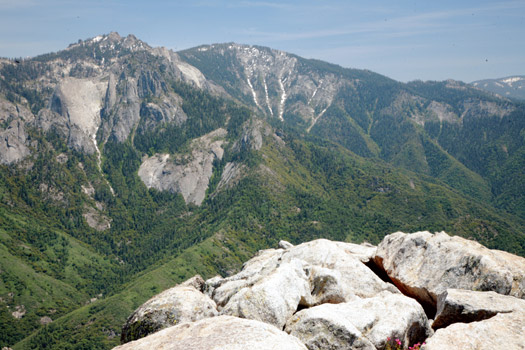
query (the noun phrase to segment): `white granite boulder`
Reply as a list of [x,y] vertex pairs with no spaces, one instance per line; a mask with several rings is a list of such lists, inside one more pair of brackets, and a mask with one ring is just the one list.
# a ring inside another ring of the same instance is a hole
[[491,250],[476,242],[455,236],[450,236],[443,232],[432,234],[428,232],[419,232],[411,234],[397,232],[385,237],[378,247],[373,262],[387,273],[390,278],[403,293],[418,299],[424,306],[431,309],[437,306],[437,296],[449,288],[483,291],[491,291],[520,298],[525,297],[525,259],[503,251]]
[[520,310],[525,311],[525,300],[503,295],[493,292],[482,292],[454,289],[449,289],[438,297],[437,310],[436,316],[432,326],[434,329],[443,328],[454,323],[468,323],[488,319],[500,313],[509,313]]
[[480,321],[468,323],[454,323],[445,328],[438,329],[432,337],[426,340],[426,345],[421,348],[425,350],[459,349],[466,350],[514,350],[525,349],[525,312],[523,308],[522,310],[508,313],[499,313],[493,317]]
[[144,338],[114,348],[114,350],[150,350],[154,349],[173,350],[296,350],[308,350],[305,346],[296,338],[269,324],[257,321],[228,316],[220,316],[206,319],[191,323],[185,323],[168,328]]
[[282,330],[286,322],[296,311],[301,301],[306,299],[310,294],[310,290],[307,278],[304,271],[302,261],[296,260],[290,263],[284,263],[280,266],[272,273],[266,276],[250,288],[243,288],[231,298],[221,311],[221,314],[229,315],[262,321],[273,325]]
[[141,338],[165,328],[185,322],[189,322],[211,317],[218,315],[215,302],[206,295],[201,292],[204,282],[200,276],[196,276],[191,279],[177,286],[167,290],[157,295],[150,299],[131,314],[122,329],[121,338],[121,342],[124,343]]
[[413,344],[425,340],[432,332],[423,309],[416,301],[400,294],[395,294],[385,291],[372,298],[362,298],[356,297],[351,301],[339,304],[325,304],[300,311],[290,318],[286,325],[285,331],[295,336],[305,343],[310,350],[316,349],[383,349],[388,337],[401,339],[404,344]]

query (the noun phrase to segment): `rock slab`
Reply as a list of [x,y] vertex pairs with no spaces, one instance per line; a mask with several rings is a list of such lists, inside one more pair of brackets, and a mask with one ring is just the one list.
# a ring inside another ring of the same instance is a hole
[[434,234],[427,232],[419,232],[411,234],[397,232],[385,237],[378,247],[374,260],[375,264],[387,273],[390,278],[403,293],[419,300],[428,309],[435,309],[437,305],[437,296],[451,288],[481,291],[491,291],[520,298],[525,298],[525,259],[503,251],[491,250],[476,242],[455,236],[451,237],[444,232]]
[[196,321],[205,318],[213,317],[218,314],[215,302],[206,295],[200,292],[205,282],[200,276],[196,276],[182,284],[167,290],[155,296],[142,305],[136,310],[130,316],[123,327],[121,335],[121,344],[141,338],[165,328],[182,323]]
[[349,302],[338,304],[326,304],[299,311],[287,323],[285,331],[295,336],[305,343],[310,350],[317,349],[384,349],[388,337],[402,339],[404,344],[412,344],[424,341],[432,332],[423,309],[416,301],[400,294],[395,294],[385,291],[372,298],[356,298]]
[[229,316],[219,316],[211,319],[206,319],[191,323],[185,323],[165,329],[142,339],[116,347],[114,350],[149,350],[153,349],[174,350],[250,350],[307,350],[306,346],[296,338],[266,323]]

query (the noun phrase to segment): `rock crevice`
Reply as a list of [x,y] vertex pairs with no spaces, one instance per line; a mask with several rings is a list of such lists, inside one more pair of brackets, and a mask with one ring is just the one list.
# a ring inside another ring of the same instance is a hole
[[[145,344],[162,344],[167,349],[182,349],[182,344],[192,344],[192,348],[215,349],[209,344],[223,344],[223,348],[240,349],[247,345],[246,338],[250,336],[240,324],[249,320],[254,333],[271,329],[284,343],[291,342],[286,349],[357,349],[384,350],[388,339],[399,339],[406,347],[427,341],[422,350],[450,348],[450,344],[461,344],[462,349],[494,349],[470,337],[479,337],[484,332],[499,338],[505,349],[525,342],[523,328],[525,302],[522,289],[511,287],[524,284],[525,259],[513,255],[487,249],[474,242],[440,233],[420,232],[408,235],[398,232],[386,237],[378,247],[331,241],[321,239],[294,246],[282,240],[278,249],[263,250],[245,264],[239,273],[225,278],[217,276],[204,282],[199,276],[153,298],[135,311],[123,328],[123,342],[133,339],[126,336],[131,328],[138,338],[164,328],[164,330],[118,348],[122,350],[147,348]],[[202,343],[186,331],[225,321],[229,322],[223,330],[207,328],[206,342]],[[250,349],[277,349],[284,348],[262,340],[250,345]],[[175,326],[166,314],[179,315]],[[188,312],[202,308],[206,304],[206,313]],[[224,332],[233,334],[228,340],[223,339]],[[481,285],[486,291],[473,291]],[[185,295],[187,289],[191,289],[191,298]],[[477,347],[465,346],[469,341]],[[152,327],[151,318],[158,322]],[[428,315],[435,319],[431,324]],[[403,295],[395,284],[407,295]],[[455,271],[453,278],[449,271]]]

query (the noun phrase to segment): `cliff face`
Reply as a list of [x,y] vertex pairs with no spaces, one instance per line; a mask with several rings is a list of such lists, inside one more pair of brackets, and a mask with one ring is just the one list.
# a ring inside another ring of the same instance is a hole
[[[181,349],[191,340],[195,349],[242,348],[250,334],[243,332],[245,319],[254,320],[250,325],[260,331],[267,330],[270,324],[285,342],[294,339],[309,349],[385,349],[391,339],[396,339],[406,347],[426,342],[422,349],[448,348],[453,344],[461,344],[463,348],[473,349],[514,348],[525,341],[523,330],[525,303],[525,259],[503,252],[489,250],[475,242],[441,233],[420,232],[412,234],[398,232],[386,237],[379,247],[321,240],[314,241],[295,246],[283,241],[277,249],[264,250],[245,263],[240,273],[224,278],[218,276],[204,282],[199,276],[154,297],[134,312],[124,326],[122,340],[126,342],[143,337],[151,330],[165,330],[116,348],[120,350],[142,349],[152,344],[162,344],[167,349]],[[271,346],[263,340],[251,340],[255,349],[289,349],[285,345]],[[206,336],[198,336],[186,330],[208,328]],[[493,335],[489,341],[480,341],[482,332]],[[225,340],[222,332],[232,333],[231,337]],[[197,297],[188,295],[187,289]]]
[[225,142],[225,138],[228,132],[224,129],[218,129],[206,135],[192,141],[189,153],[169,156],[169,154],[158,154],[144,159],[138,171],[139,176],[148,188],[154,188],[161,191],[169,191],[173,193],[181,193],[185,201],[192,204],[199,205],[203,202],[208,185],[213,172],[213,161],[222,159],[224,152],[222,146]]

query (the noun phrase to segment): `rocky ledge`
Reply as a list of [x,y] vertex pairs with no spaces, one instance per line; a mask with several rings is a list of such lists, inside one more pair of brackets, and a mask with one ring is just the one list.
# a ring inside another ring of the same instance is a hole
[[120,350],[161,348],[166,349],[355,349],[388,349],[389,339],[398,340],[405,349],[419,342],[425,350],[453,348],[466,349],[523,349],[525,336],[525,259],[508,253],[488,249],[475,242],[441,233],[420,232],[411,234],[397,232],[386,237],[378,247],[331,241],[322,239],[293,246],[287,242],[281,241],[278,249],[263,250],[245,264],[239,273],[225,278],[218,276],[205,281],[197,276],[152,298],[134,312],[123,327]]

